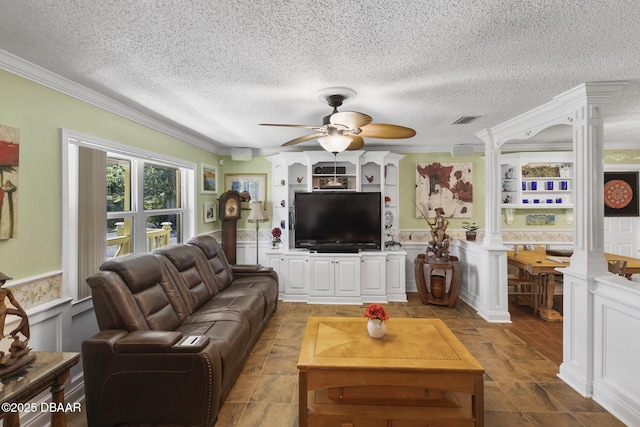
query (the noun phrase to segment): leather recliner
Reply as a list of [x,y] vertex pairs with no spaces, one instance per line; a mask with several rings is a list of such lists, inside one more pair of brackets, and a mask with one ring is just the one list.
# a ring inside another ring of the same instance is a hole
[[220,406],[227,397],[253,346],[277,307],[278,279],[274,271],[257,266],[230,266],[216,240],[209,236],[198,236],[187,243],[163,247],[150,254],[138,254],[115,258],[104,263],[100,271],[87,279],[92,291],[95,312],[101,332],[82,343],[82,349],[88,426],[103,426],[147,424],[172,424],[190,426],[211,426],[215,424]]

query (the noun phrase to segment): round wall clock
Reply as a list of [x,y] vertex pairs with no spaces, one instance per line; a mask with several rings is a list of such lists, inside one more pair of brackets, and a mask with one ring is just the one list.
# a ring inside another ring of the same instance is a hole
[[614,209],[621,209],[627,206],[631,201],[633,197],[633,191],[629,183],[622,180],[609,180],[604,187],[604,200],[606,205]]

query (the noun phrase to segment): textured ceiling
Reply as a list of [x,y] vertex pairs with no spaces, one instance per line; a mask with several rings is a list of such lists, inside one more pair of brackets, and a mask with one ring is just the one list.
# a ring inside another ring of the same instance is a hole
[[[416,128],[417,136],[408,140],[367,140],[368,147],[394,146],[422,151],[464,143],[480,144],[474,134],[547,102],[555,96],[584,82],[626,80],[630,83],[606,105],[606,143],[640,143],[640,2],[607,0],[520,1],[504,0],[389,0],[385,1],[321,0],[100,0],[0,0],[0,49],[205,138],[216,147],[251,147],[270,153],[286,140],[306,134],[304,129],[264,128],[257,123],[319,124],[330,108],[319,101],[316,92],[329,86],[346,86],[358,94],[340,109],[369,113],[376,123],[391,123]],[[471,124],[452,126],[452,122],[461,116],[482,116]],[[317,147],[317,141],[309,141],[297,147]]]

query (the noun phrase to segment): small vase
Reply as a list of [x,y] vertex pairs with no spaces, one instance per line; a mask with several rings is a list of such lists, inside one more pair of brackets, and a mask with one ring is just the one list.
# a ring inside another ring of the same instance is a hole
[[367,330],[370,336],[377,339],[381,338],[385,335],[386,326],[385,322],[380,320],[369,319],[367,323]]
[[280,242],[274,240],[273,242],[272,240],[272,248],[275,249],[279,248],[280,244]]

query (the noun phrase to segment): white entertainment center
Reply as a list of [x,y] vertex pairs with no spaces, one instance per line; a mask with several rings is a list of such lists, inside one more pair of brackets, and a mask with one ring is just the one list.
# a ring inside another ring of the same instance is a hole
[[[278,272],[280,282],[280,299],[287,301],[334,304],[357,304],[371,302],[406,301],[405,268],[406,252],[399,250],[385,250],[385,230],[398,229],[398,161],[405,156],[385,151],[359,151],[344,151],[334,158],[334,154],[324,151],[287,152],[267,157],[272,162],[273,202],[272,216],[274,226],[280,225],[282,229],[282,247],[266,251],[268,265]],[[381,192],[381,220],[382,250],[366,250],[355,253],[321,253],[295,247],[295,193],[300,192]]]

